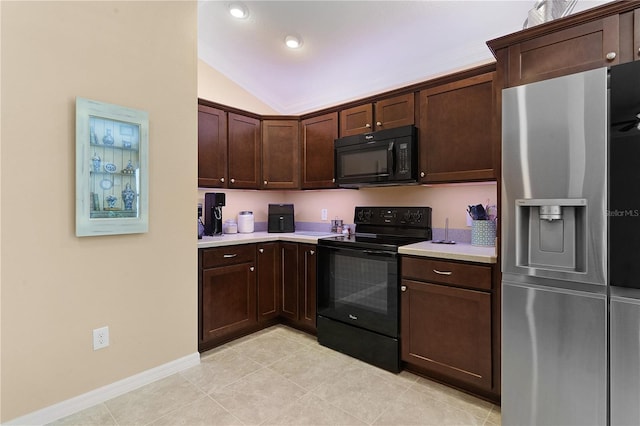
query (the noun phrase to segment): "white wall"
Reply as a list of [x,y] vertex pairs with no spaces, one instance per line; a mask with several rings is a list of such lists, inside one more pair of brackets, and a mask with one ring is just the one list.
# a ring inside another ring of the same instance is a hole
[[[189,1],[99,2],[4,2],[0,2],[2,147],[0,200],[2,211],[0,227],[1,297],[1,423],[166,363],[197,352],[197,264],[193,200],[197,195],[197,3]],[[150,126],[149,147],[150,155],[150,226],[147,234],[79,238],[75,236],[75,96],[83,97],[148,111]],[[92,348],[92,328],[110,326],[111,346],[95,353]]]

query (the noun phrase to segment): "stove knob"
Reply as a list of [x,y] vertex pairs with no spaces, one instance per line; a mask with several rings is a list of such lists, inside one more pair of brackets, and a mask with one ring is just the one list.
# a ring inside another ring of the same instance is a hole
[[359,210],[357,214],[358,220],[362,222],[364,219],[364,215],[365,215],[364,211],[360,210]]
[[411,221],[412,217],[412,215],[410,211],[408,211],[404,213],[403,217],[404,221],[409,222]]

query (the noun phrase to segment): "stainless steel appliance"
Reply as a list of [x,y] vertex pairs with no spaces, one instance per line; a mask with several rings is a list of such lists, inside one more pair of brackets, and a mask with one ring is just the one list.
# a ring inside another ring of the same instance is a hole
[[[640,424],[640,410],[637,403],[640,392],[640,273],[637,256],[640,246],[640,198],[638,170],[640,163],[640,132],[637,126],[640,109],[640,63],[599,69],[503,90],[502,195],[502,420],[504,425],[575,425]],[[637,289],[613,287],[623,285]]]
[[393,372],[400,372],[399,333],[399,284],[400,280],[398,246],[431,239],[431,207],[356,207],[354,216],[355,234],[318,239],[317,310],[317,335],[319,343]]
[[267,229],[269,233],[284,233],[295,232],[294,208],[294,204],[268,204],[268,222]]
[[335,175],[336,183],[342,187],[353,187],[408,184],[417,183],[418,175],[418,146],[415,127],[411,125],[391,129],[340,138],[335,140]]
[[224,193],[205,193],[205,235],[212,236],[222,235],[223,230],[222,227],[222,207],[225,206],[226,198]]

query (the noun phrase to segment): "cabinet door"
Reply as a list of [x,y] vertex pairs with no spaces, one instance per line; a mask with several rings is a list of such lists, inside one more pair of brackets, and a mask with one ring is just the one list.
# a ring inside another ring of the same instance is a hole
[[337,112],[327,114],[303,120],[302,123],[301,139],[302,143],[302,178],[301,187],[304,189],[331,188],[335,188],[334,169],[334,141],[338,136],[338,119]]
[[299,277],[298,266],[298,244],[294,243],[280,242],[281,270],[281,315],[293,321],[297,321],[299,312],[299,288],[298,281]]
[[499,148],[500,140],[495,117],[494,90],[495,72],[491,72],[420,91],[420,169],[421,181],[425,183],[470,181],[495,179],[494,158],[494,151]]
[[224,111],[203,105],[198,105],[198,187],[224,187],[227,176],[227,115]]
[[346,109],[340,111],[340,137],[348,136],[365,133],[373,131],[373,105],[370,103]]
[[256,280],[254,264],[243,263],[234,265],[220,267],[203,270],[202,275],[201,340],[201,344],[233,333],[256,324]]
[[280,312],[280,258],[279,243],[274,242],[272,243],[262,243],[257,245],[257,256],[256,254],[258,274],[257,306],[258,322],[276,318]]
[[263,178],[262,187],[266,189],[294,189],[299,188],[299,129],[297,120],[265,120],[262,124],[262,176]]
[[391,128],[414,124],[414,92],[408,94],[399,96],[392,98],[382,100],[375,103],[375,130],[389,129]]
[[403,279],[401,297],[401,346],[403,360],[433,372],[489,390],[492,386],[491,317],[491,298],[490,293],[432,284]]
[[317,266],[316,245],[299,244],[299,269],[300,301],[299,305],[300,307],[299,318],[300,324],[315,331],[316,329],[316,276]]
[[228,120],[228,188],[258,189],[260,185],[260,161],[261,155],[260,134],[260,121],[257,119],[229,112]]
[[619,15],[613,15],[541,36],[509,46],[508,87],[515,86],[606,66],[614,65],[619,63]]

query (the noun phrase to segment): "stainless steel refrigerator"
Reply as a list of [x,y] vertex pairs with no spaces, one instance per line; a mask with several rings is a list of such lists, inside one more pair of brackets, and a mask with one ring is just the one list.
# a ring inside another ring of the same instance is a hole
[[573,425],[640,424],[640,292],[632,287],[640,287],[640,120],[640,63],[632,63],[609,68],[603,68],[503,90],[502,181],[502,419],[504,425]]

